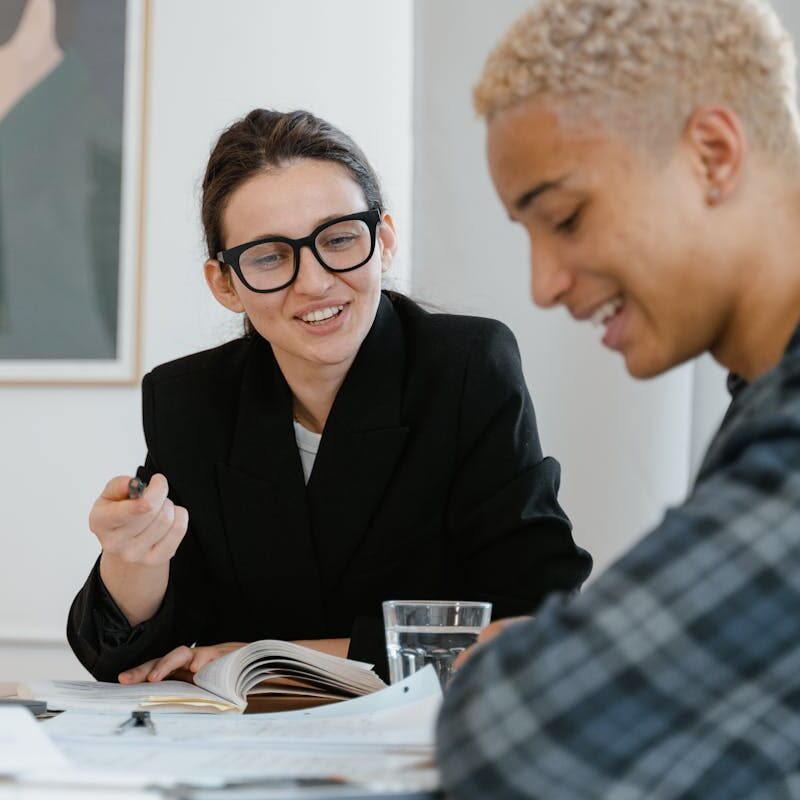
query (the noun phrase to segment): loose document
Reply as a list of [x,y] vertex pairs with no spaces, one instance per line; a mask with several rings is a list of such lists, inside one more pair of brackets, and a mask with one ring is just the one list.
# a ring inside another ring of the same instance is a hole
[[40,724],[48,739],[69,762],[70,768],[24,770],[19,777],[24,780],[62,782],[80,774],[101,775],[104,780],[129,785],[133,776],[142,787],[188,785],[196,787],[219,787],[246,781],[285,779],[339,778],[349,785],[376,792],[429,791],[438,788],[438,777],[432,765],[435,720],[441,703],[441,689],[435,672],[429,667],[399,683],[363,697],[317,708],[271,714],[229,715],[153,713],[156,735],[140,727],[119,735],[115,729],[127,717],[127,711],[98,712],[76,707]]

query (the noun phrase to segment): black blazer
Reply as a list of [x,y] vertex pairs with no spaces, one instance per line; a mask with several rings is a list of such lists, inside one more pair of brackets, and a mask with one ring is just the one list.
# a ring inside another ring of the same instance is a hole
[[72,604],[67,636],[78,658],[97,679],[115,680],[117,673],[180,645],[266,638],[297,639],[351,636],[351,656],[385,665],[380,604],[385,599],[463,599],[492,601],[494,618],[531,612],[549,591],[577,589],[591,569],[591,557],[573,543],[568,520],[557,501],[560,467],[553,458],[543,458],[514,336],[502,323],[481,318],[427,313],[405,297],[383,295],[375,321],[333,403],[310,479],[306,487],[292,425],[291,394],[267,342],[259,337],[242,339],[159,366],[143,379],[143,416],[148,455],[140,474],[146,480],[157,470],[168,476],[171,499],[189,509],[189,530],[171,563],[168,593],[155,617],[132,630],[113,630],[96,566]]

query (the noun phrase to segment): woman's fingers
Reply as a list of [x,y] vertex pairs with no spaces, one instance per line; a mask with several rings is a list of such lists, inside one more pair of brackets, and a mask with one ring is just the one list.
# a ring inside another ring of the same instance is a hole
[[119,682],[125,684],[160,681],[174,671],[183,667],[187,667],[193,656],[193,650],[186,646],[180,646],[158,659],[151,660],[130,670],[125,671],[118,676]]
[[171,526],[161,538],[151,545],[142,558],[143,563],[154,565],[164,563],[172,558],[181,542],[188,528],[188,511],[183,507],[174,505],[174,512]]
[[234,642],[210,646],[205,646],[194,648],[194,656],[189,665],[189,670],[193,673],[197,672],[205,665],[218,658],[244,646],[244,643]]
[[166,499],[169,488],[166,478],[162,475],[156,473],[140,498],[128,499],[127,486],[130,476],[118,476],[109,482],[91,510],[89,519],[90,529],[99,537],[105,534],[116,533],[128,535],[137,535],[147,528],[160,512]]
[[130,476],[117,476],[108,482],[101,493],[99,500],[103,500],[109,502],[117,502],[128,498],[128,484],[131,479]]
[[118,681],[122,684],[132,684],[144,682],[151,669],[155,666],[159,659],[153,659],[145,663],[129,670],[123,672],[118,675]]
[[104,552],[128,564],[156,566],[166,563],[174,554],[188,527],[188,512],[183,507],[176,507],[167,495],[169,490],[168,482],[163,475],[155,474],[141,498],[127,500],[127,476],[118,476],[109,482],[95,504],[90,515],[90,527],[99,540]]
[[147,675],[147,680],[151,682],[157,682],[163,680],[176,670],[183,668],[188,668],[194,656],[194,650],[187,646],[180,646],[161,658],[153,667]]
[[148,682],[157,682],[169,677],[191,682],[193,674],[212,661],[232,651],[243,647],[245,643],[231,642],[210,646],[195,647],[180,646],[158,659],[154,659],[136,667],[119,674],[118,679],[120,683],[125,684]]

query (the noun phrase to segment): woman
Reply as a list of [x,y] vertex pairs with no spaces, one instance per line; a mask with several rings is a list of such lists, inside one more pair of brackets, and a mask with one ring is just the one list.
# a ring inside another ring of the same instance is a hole
[[98,679],[158,680],[181,666],[195,669],[236,644],[217,646],[220,641],[288,638],[337,654],[385,665],[380,602],[391,597],[463,598],[493,601],[495,618],[528,612],[550,591],[576,589],[590,572],[591,558],[572,541],[569,523],[556,499],[560,466],[542,453],[513,335],[492,320],[427,313],[406,298],[381,291],[381,279],[398,247],[392,218],[384,209],[377,178],[359,148],[339,130],[308,113],[255,110],[223,133],[212,153],[204,179],[202,213],[209,256],[204,275],[213,294],[226,308],[246,314],[247,334],[241,339],[158,367],[143,380],[143,416],[148,455],[139,475],[150,484],[141,499],[127,500],[127,476],[111,480],[89,518],[104,551],[71,608],[67,637],[80,660]]

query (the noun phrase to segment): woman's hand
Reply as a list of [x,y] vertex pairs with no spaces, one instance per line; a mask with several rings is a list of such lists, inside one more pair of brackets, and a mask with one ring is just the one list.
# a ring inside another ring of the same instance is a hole
[[156,474],[140,498],[128,499],[128,476],[119,476],[110,481],[92,508],[89,519],[90,527],[97,537],[103,549],[100,561],[100,578],[132,626],[152,617],[157,611],[165,595],[169,578],[169,561],[175,553],[187,530],[189,514],[184,507],[176,506],[167,496],[169,485],[164,475]]
[[89,526],[100,542],[104,554],[126,564],[148,567],[156,567],[166,565],[175,553],[186,532],[188,524],[188,513],[184,507],[174,505],[167,496],[169,488],[166,478],[156,473],[140,498],[128,499],[128,488],[129,476],[118,476],[110,481],[94,504],[89,517]]
[[121,684],[131,684],[145,682],[156,682],[169,678],[174,678],[191,682],[195,673],[208,663],[226,654],[245,646],[245,643],[231,642],[210,646],[193,647],[181,646],[176,648],[160,658],[151,660],[139,666],[119,674],[118,679]]
[[489,624],[486,628],[482,630],[475,644],[461,652],[455,660],[453,664],[453,669],[458,669],[464,665],[474,654],[477,648],[481,646],[495,638],[506,629],[516,624],[528,621],[532,618],[528,616],[521,616],[517,617],[511,617],[497,620]]

